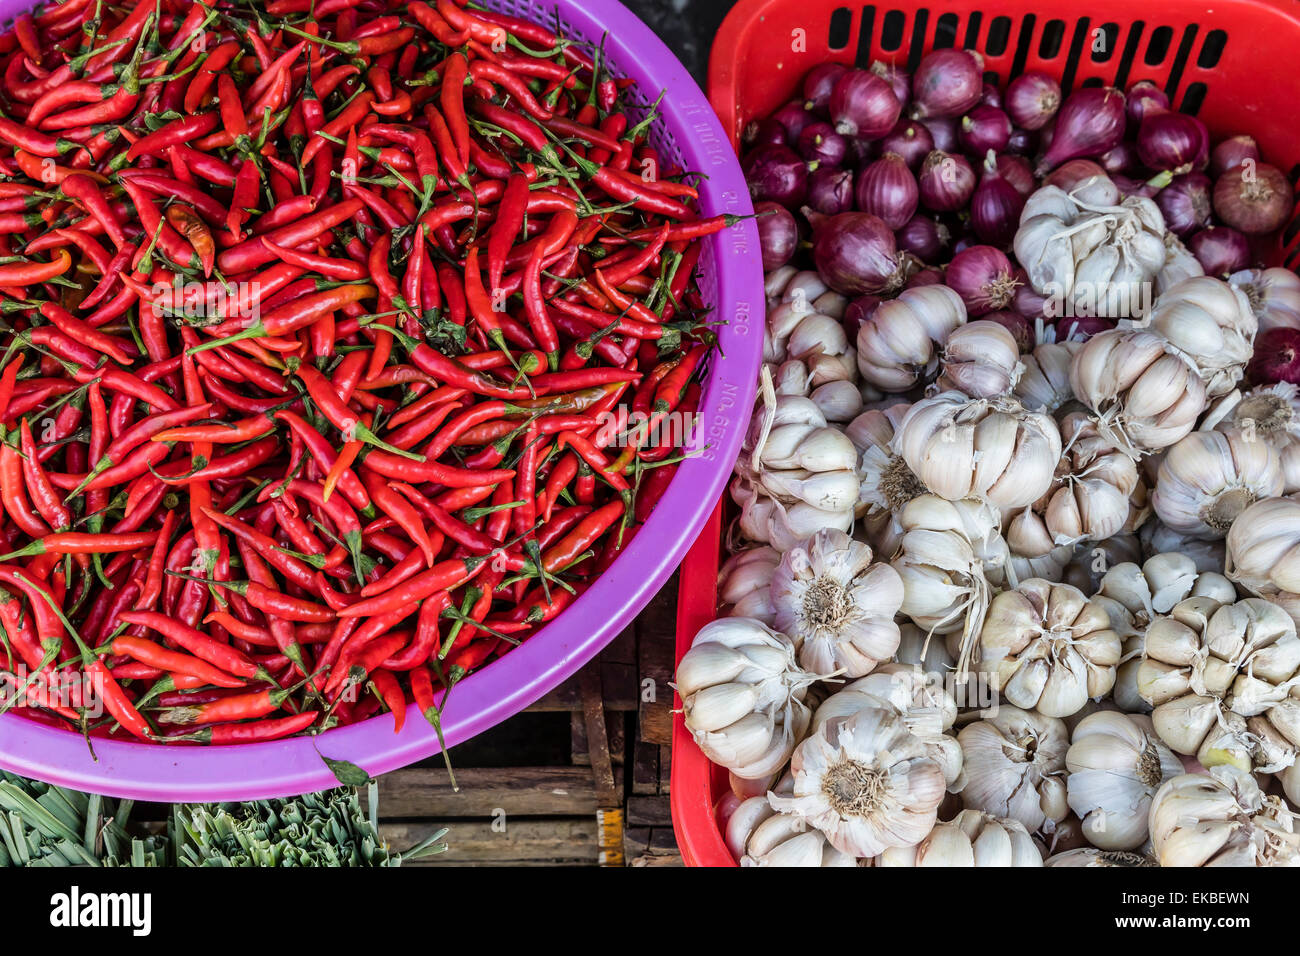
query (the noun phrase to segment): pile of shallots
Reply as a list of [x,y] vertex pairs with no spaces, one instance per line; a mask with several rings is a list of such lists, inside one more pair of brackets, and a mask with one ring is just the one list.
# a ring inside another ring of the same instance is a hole
[[1001,91],[985,82],[977,54],[947,49],[926,56],[913,77],[891,68],[818,67],[807,77],[802,98],[754,128],[745,162],[763,217],[768,309],[761,391],[729,491],[737,509],[718,586],[723,616],[698,632],[676,675],[687,726],[707,757],[729,770],[732,787],[716,808],[729,848],[742,865],[1300,865],[1300,374],[1300,279],[1286,270],[1251,268],[1293,210],[1292,188],[1243,136],[1215,145],[1197,119],[1169,111],[1158,88],[1082,89],[1064,99],[1050,78],[1027,73]]

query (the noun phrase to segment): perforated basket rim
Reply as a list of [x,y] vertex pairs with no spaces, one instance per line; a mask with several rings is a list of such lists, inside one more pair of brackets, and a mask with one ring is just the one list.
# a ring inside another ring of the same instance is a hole
[[[752,406],[761,351],[764,302],[757,230],[752,219],[744,219],[708,240],[700,267],[710,280],[700,286],[725,324],[718,329],[719,347],[709,365],[699,408],[699,454],[683,462],[653,513],[624,552],[572,606],[522,644],[458,683],[441,718],[447,747],[461,743],[532,704],[577,671],[627,626],[668,578],[703,525],[728,480]],[[95,761],[80,736],[11,713],[0,716],[0,768],[57,784],[119,797],[164,801],[250,800],[293,795],[338,785],[320,755],[357,764],[374,777],[440,752],[435,731],[416,713],[396,735],[391,714],[385,714],[316,736],[237,746],[173,747],[95,738]],[[598,42],[603,34],[609,64],[635,81],[644,95],[666,91],[660,107],[663,128],[674,137],[687,169],[707,174],[699,187],[701,216],[754,214],[743,175],[724,131],[698,85],[657,36],[631,12],[613,0],[556,0],[531,4],[490,0],[484,5],[506,12],[556,10],[575,36]],[[0,0],[0,21],[7,22],[32,5],[21,0]]]

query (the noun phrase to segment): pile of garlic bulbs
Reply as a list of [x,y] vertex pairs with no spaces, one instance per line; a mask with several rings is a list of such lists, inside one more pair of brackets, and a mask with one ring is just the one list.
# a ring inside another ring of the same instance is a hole
[[1023,349],[1001,323],[968,316],[962,300],[943,284],[914,285],[855,321],[851,304],[812,273],[785,266],[768,275],[768,325],[759,398],[730,493],[737,507],[719,580],[720,618],[699,633],[677,672],[686,725],[710,759],[731,771],[732,790],[717,805],[719,825],[738,863],[775,866],[1297,865],[1300,852],[1300,390],[1287,384],[1251,387],[1244,379],[1259,328],[1300,327],[1300,285],[1270,270],[1216,279],[1165,261],[1158,211],[1146,201],[1118,200],[1101,184],[1066,195],[1059,190],[1030,199],[1016,251],[1038,293],[1057,283],[1068,298],[1094,269],[1033,235],[1093,234],[1095,248],[1126,242],[1128,272],[1107,278],[1110,291],[1153,285],[1149,308],[1119,310],[1116,328],[1058,343],[1049,330]]

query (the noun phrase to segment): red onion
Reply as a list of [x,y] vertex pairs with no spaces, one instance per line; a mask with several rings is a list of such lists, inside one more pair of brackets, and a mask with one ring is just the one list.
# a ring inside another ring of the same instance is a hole
[[980,103],[961,118],[958,129],[958,143],[969,156],[982,157],[990,150],[999,152],[1006,148],[1012,129],[1011,122],[1006,113],[995,107]]
[[1225,226],[1211,226],[1189,237],[1186,244],[1188,248],[1200,263],[1206,275],[1222,277],[1245,268],[1249,263],[1250,252],[1248,239],[1238,230]]
[[968,112],[979,102],[983,89],[983,59],[978,53],[962,49],[941,49],[933,51],[922,58],[913,78],[912,91],[914,102],[914,114],[917,118],[932,117],[956,117]]
[[1133,143],[1125,141],[1120,143],[1099,158],[1099,164],[1108,173],[1130,173],[1141,168],[1141,163],[1138,157],[1136,147]]
[[1209,177],[1202,173],[1193,171],[1173,178],[1170,184],[1156,193],[1155,200],[1165,220],[1166,228],[1183,238],[1210,225],[1212,215],[1211,184]]
[[1043,185],[1052,185],[1068,193],[1081,182],[1097,176],[1107,176],[1106,172],[1098,163],[1084,159],[1075,159],[1062,164],[1043,179]]
[[900,156],[888,153],[860,171],[855,184],[855,202],[858,210],[878,216],[893,230],[901,229],[915,213],[919,194],[916,179]]
[[771,201],[763,201],[755,204],[756,221],[759,233],[761,256],[764,271],[770,271],[785,265],[793,256],[798,244],[798,225],[793,214],[784,207]]
[[844,311],[841,322],[850,342],[856,342],[860,326],[869,320],[883,300],[879,295],[863,295],[850,300]]
[[816,116],[804,108],[801,102],[796,100],[787,103],[771,116],[787,130],[787,141],[792,144],[797,142],[801,134],[806,127],[817,120]]
[[1300,385],[1300,330],[1284,327],[1266,330],[1256,338],[1253,358],[1247,367],[1247,377],[1252,384],[1263,385],[1284,382]]
[[1014,186],[1021,195],[1027,198],[1037,189],[1038,184],[1035,178],[1029,161],[1022,156],[1009,154],[1003,154],[997,158],[997,168],[1000,175]]
[[927,156],[918,175],[920,201],[927,208],[936,212],[951,212],[963,208],[968,204],[976,184],[975,174],[968,160],[964,156],[949,154],[936,149]]
[[847,152],[847,141],[828,123],[817,121],[806,126],[798,138],[798,151],[805,160],[831,166],[838,166],[843,163]]
[[1056,114],[1061,102],[1061,90],[1057,81],[1047,74],[1039,71],[1029,71],[1016,78],[1008,85],[1005,98],[1005,108],[1015,125],[1026,130],[1039,130]]
[[756,201],[772,200],[788,207],[796,207],[802,203],[807,194],[808,168],[800,156],[787,146],[769,145],[759,147],[747,154],[741,162],[752,198]]
[[1019,155],[1026,156],[1033,154],[1039,146],[1039,137],[1035,132],[1018,128],[1014,128],[1009,139],[1007,147],[1008,151]]
[[901,288],[906,279],[904,258],[897,250],[893,233],[879,217],[864,212],[846,212],[830,217],[816,228],[813,237],[813,258],[822,281],[841,294],[849,296],[889,293]]
[[890,131],[898,121],[902,107],[888,82],[870,71],[853,69],[845,72],[834,86],[829,103],[831,120],[840,134],[870,140],[880,138]]
[[1115,328],[1115,322],[1099,316],[1072,316],[1059,319],[1055,325],[1057,341],[1084,341],[1098,333]]
[[896,97],[901,105],[907,104],[911,98],[911,77],[906,71],[892,64],[887,64],[881,61],[875,61],[869,67],[870,71],[876,74],[889,83]]
[[1142,119],[1136,138],[1136,146],[1139,159],[1148,169],[1160,171],[1186,172],[1193,168],[1202,168],[1208,160],[1209,134],[1204,124],[1194,116],[1170,111],[1151,112]]
[[1142,80],[1130,87],[1126,105],[1126,115],[1131,129],[1138,129],[1146,116],[1152,113],[1169,109],[1170,101],[1164,91],[1152,81]]
[[985,80],[982,87],[980,102],[986,105],[1000,109],[1004,109],[1003,95],[996,83]]
[[854,177],[852,171],[828,166],[823,166],[813,171],[808,180],[808,192],[807,205],[823,215],[832,215],[853,210],[853,191]]
[[958,148],[957,133],[957,121],[952,118],[930,118],[920,120],[930,133],[934,144],[934,148],[947,152],[953,152]]
[[1223,173],[1215,183],[1213,195],[1214,210],[1223,222],[1249,235],[1270,233],[1282,226],[1293,211],[1294,195],[1290,184],[1280,170],[1270,164],[1262,162],[1244,162]]
[[944,280],[944,275],[941,269],[933,266],[928,266],[915,273],[907,280],[906,288],[915,288],[928,285],[943,284]]
[[750,123],[746,128],[742,137],[742,141],[746,148],[755,148],[767,145],[788,145],[789,139],[785,127],[769,116],[763,120]]
[[1161,188],[1153,182],[1136,178],[1120,173],[1111,173],[1110,178],[1123,197],[1155,198]]
[[1125,128],[1124,94],[1117,89],[1089,87],[1077,90],[1064,101],[1056,118],[1051,141],[1039,165],[1039,174],[1044,173],[1070,159],[1100,156],[1114,147],[1122,140]]
[[995,322],[1007,329],[1012,335],[1022,353],[1031,351],[1035,342],[1035,336],[1034,329],[1026,318],[1017,312],[1008,310],[1001,310],[984,314],[981,318],[987,320]]
[[914,216],[896,232],[896,241],[898,248],[911,253],[923,262],[938,263],[949,245],[950,236],[946,227],[934,219],[919,213]]
[[989,312],[1005,309],[1011,302],[1018,284],[1007,256],[998,249],[985,245],[975,245],[958,252],[947,267],[946,284],[960,295],[971,316],[981,316]]
[[1012,301],[1012,307],[1021,315],[1032,320],[1045,317],[1045,309],[1048,299],[1036,291],[1029,282],[1026,274],[1023,269],[1016,271],[1015,277],[1020,284],[1016,287]]
[[892,152],[902,157],[910,169],[914,171],[919,168],[924,159],[934,148],[933,138],[928,128],[919,121],[911,120],[902,120],[878,143],[882,153]]
[[1261,157],[1257,143],[1252,137],[1242,134],[1225,139],[1212,150],[1210,162],[1210,174],[1215,178],[1248,160],[1258,161]]
[[838,81],[849,68],[841,63],[821,63],[810,70],[805,76],[802,89],[805,108],[823,115],[827,112],[833,88]]
[[976,235],[984,242],[1000,248],[1008,248],[1018,229],[1021,212],[1027,199],[1020,191],[999,173],[995,154],[990,150],[983,167],[980,181],[971,199],[970,208],[971,225]]

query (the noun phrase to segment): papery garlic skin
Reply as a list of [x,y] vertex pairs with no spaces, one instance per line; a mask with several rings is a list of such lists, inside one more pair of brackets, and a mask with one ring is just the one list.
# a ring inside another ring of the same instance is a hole
[[716,619],[700,630],[676,669],[676,687],[682,699],[686,726],[707,758],[742,777],[754,779],[773,775],[789,759],[811,716],[803,700],[808,685],[816,678],[798,668],[794,643],[756,619],[729,617]]
[[1243,510],[1234,522],[1226,537],[1225,573],[1232,580],[1251,593],[1266,598],[1284,608],[1294,620],[1300,622],[1300,500],[1278,497],[1260,500]]
[[1275,328],[1300,328],[1300,276],[1289,269],[1277,267],[1262,270],[1254,269],[1240,271],[1229,276],[1228,283],[1245,294],[1258,323],[1259,332],[1263,332]]
[[727,608],[728,616],[755,618],[772,627],[775,610],[771,600],[771,584],[772,576],[781,560],[782,554],[770,546],[759,546],[734,553],[720,568],[718,578],[718,602]]
[[1109,850],[1131,850],[1139,848],[1148,838],[1148,815],[1152,796],[1164,781],[1183,773],[1181,761],[1157,737],[1149,717],[1102,711],[1087,716],[1075,727],[1066,757],[1067,777],[1067,799],[1072,811],[1080,817],[1085,835],[1094,846]]
[[872,549],[837,530],[821,530],[806,543],[785,553],[770,580],[775,627],[800,645],[799,662],[806,669],[819,674],[841,672],[852,679],[869,673],[879,662],[890,659],[898,647],[899,631],[894,618],[903,599],[903,583],[895,570],[886,563],[872,563]]
[[1128,562],[1141,562],[1143,555],[1141,542],[1136,534],[1122,533],[1100,541],[1082,543],[1074,549],[1073,556],[1062,577],[1062,581],[1077,587],[1087,594],[1095,594],[1100,586],[1101,581],[1108,569],[1118,564]]
[[1295,816],[1277,797],[1264,795],[1251,775],[1233,767],[1216,765],[1206,773],[1183,774],[1168,781],[1156,792],[1150,808],[1149,825],[1153,849],[1161,866],[1300,866],[1300,833],[1296,833]]
[[1008,556],[1006,543],[998,532],[999,515],[989,504],[969,499],[954,503],[933,495],[924,495],[909,502],[898,517],[903,530],[899,552],[891,563],[904,583],[904,600],[899,610],[918,626],[937,634],[961,634],[958,671],[963,673],[981,628],[994,585],[1002,580]]
[[1273,772],[1294,762],[1300,742],[1300,696],[1290,696],[1300,682],[1300,645],[1293,620],[1277,605],[1254,597],[1226,605],[1201,596],[1179,602],[1168,615],[1155,618],[1147,628],[1142,663],[1138,672],[1138,691],[1154,708],[1151,716],[1159,736],[1176,752],[1195,756],[1205,768],[1228,763],[1245,771]]
[[1069,377],[1074,355],[1082,348],[1083,343],[1079,341],[1039,343],[1031,353],[1023,358],[1024,370],[1016,384],[1013,393],[1025,407],[1033,411],[1053,414],[1075,398]]
[[1221,431],[1194,431],[1167,450],[1160,465],[1152,503],[1161,520],[1175,532],[1207,538],[1224,537],[1239,514],[1258,499],[1279,496],[1284,488],[1279,454],[1270,443],[1250,434],[1233,429]]
[[946,285],[934,284],[904,290],[895,298],[881,303],[872,315],[859,329],[856,342],[858,370],[865,381],[883,391],[895,393],[907,391],[933,373],[938,363],[938,353],[955,329],[966,322],[966,309],[961,297]]
[[936,384],[941,391],[954,390],[974,398],[990,399],[1009,394],[1024,370],[1016,340],[1004,326],[991,320],[977,320],[958,327],[950,335],[943,351],[941,372]]
[[960,812],[952,821],[940,822],[922,842],[913,847],[887,849],[875,862],[876,867],[1043,867],[1043,859],[1025,827],[1017,820],[1001,818],[980,811],[967,809]]
[[[769,815],[755,825],[744,841],[744,851],[737,859],[742,867],[833,867],[856,866],[857,862],[852,856],[841,852],[830,845],[822,833],[811,827],[801,818],[791,814],[769,811]],[[764,797],[753,798],[766,802]]]
[[1204,275],[1204,268],[1176,234],[1166,231],[1164,238],[1166,249],[1166,261],[1155,279],[1155,291],[1158,298],[1181,282],[1189,278]]
[[1071,388],[1082,403],[1099,416],[1098,429],[1113,445],[1135,457],[1173,444],[1191,432],[1207,403],[1205,386],[1194,368],[1178,355],[1170,353],[1163,337],[1147,331],[1115,329],[1093,335],[1074,356],[1070,373]]
[[1050,416],[1030,412],[1010,397],[993,400],[973,399],[951,390],[913,404],[899,424],[893,445],[912,471],[935,494],[947,499],[982,498],[999,508],[1020,508],[1035,502],[1050,486],[1062,451],[1059,430]]
[[1121,653],[1120,637],[1111,629],[1107,613],[1074,587],[1032,578],[994,597],[985,618],[979,641],[979,660],[996,690],[1015,706],[1051,717],[1066,717],[1080,710],[1088,700],[1110,692]]
[[1211,540],[1192,538],[1169,528],[1156,517],[1142,525],[1138,532],[1144,554],[1148,557],[1164,553],[1178,553],[1190,558],[1199,572],[1221,572],[1225,569],[1226,547],[1224,538]]
[[1006,513],[1003,531],[1010,553],[1007,578],[1013,585],[1031,578],[1040,578],[1054,582],[1059,582],[1073,554],[1073,548],[1055,543],[1042,517],[1032,508],[1025,508],[1018,511]]
[[[1229,406],[1222,409],[1212,427],[1221,431],[1239,431],[1249,440],[1262,440],[1277,450],[1283,482],[1281,494],[1290,495],[1300,490],[1300,388],[1293,384],[1284,382],[1254,388],[1243,394],[1233,393],[1221,401]],[[1210,427],[1203,423],[1202,428]]]
[[1246,364],[1252,357],[1258,323],[1245,293],[1220,279],[1208,276],[1198,276],[1185,279],[1162,293],[1152,309],[1137,326],[1157,332],[1183,357],[1195,367],[1205,383],[1208,396],[1214,398],[1228,393],[1242,377]]
[[966,782],[961,794],[964,806],[1020,821],[1029,831],[1036,831],[1048,823],[1064,819],[1068,812],[1064,774],[1068,737],[1065,725],[1061,720],[1001,704],[996,715],[965,725],[957,735],[964,753]]
[[1085,540],[1104,540],[1118,533],[1126,524],[1132,511],[1131,502],[1140,482],[1136,463],[1099,432],[1096,422],[1083,413],[1070,413],[1063,418],[1060,425],[1063,455],[1057,467],[1056,487],[1036,507],[1042,512],[1047,532],[1057,545],[1073,544]]
[[896,516],[909,501],[929,491],[891,446],[898,425],[911,405],[905,402],[882,409],[870,409],[860,414],[846,426],[845,433],[859,453],[857,468],[859,492],[855,513],[862,520],[865,536],[882,557],[892,557],[896,552],[901,531]]
[[823,832],[833,847],[854,857],[875,857],[889,847],[912,845],[921,841],[933,828],[945,789],[943,772],[920,739],[907,730],[903,718],[890,708],[865,708],[846,718],[829,721],[797,747],[791,762],[795,790],[792,797],[768,796],[774,809],[799,816]]

